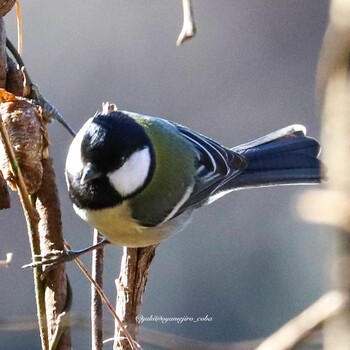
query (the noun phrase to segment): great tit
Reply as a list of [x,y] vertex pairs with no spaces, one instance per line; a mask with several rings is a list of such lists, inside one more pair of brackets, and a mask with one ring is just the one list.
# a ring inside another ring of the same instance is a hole
[[142,247],[159,243],[184,227],[194,210],[212,202],[231,191],[245,188],[278,185],[319,183],[321,176],[321,164],[318,158],[320,147],[316,140],[306,136],[306,129],[301,125],[292,125],[240,146],[228,148],[205,136],[186,127],[164,119],[123,111],[99,111],[83,125],[70,146],[66,163],[66,177],[70,199],[77,214],[104,235],[111,243],[132,247]]

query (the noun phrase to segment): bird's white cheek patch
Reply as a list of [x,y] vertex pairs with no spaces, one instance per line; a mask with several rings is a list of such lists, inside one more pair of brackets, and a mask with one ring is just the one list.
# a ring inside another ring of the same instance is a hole
[[145,183],[150,169],[151,161],[150,151],[148,147],[145,148],[137,151],[130,156],[120,168],[113,172],[107,174],[110,182],[113,186],[118,192],[121,196],[125,197],[133,193],[139,189]]

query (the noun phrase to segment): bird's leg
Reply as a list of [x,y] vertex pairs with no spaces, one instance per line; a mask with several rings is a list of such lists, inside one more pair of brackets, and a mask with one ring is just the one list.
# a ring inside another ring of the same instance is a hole
[[111,243],[108,239],[105,238],[96,244],[80,250],[65,250],[67,249],[61,250],[51,251],[50,253],[43,255],[37,255],[33,257],[42,259],[39,261],[35,261],[29,264],[23,265],[22,268],[33,268],[41,266],[46,266],[45,270],[45,274],[57,265],[63,263],[71,261],[86,253],[94,250],[99,249]]

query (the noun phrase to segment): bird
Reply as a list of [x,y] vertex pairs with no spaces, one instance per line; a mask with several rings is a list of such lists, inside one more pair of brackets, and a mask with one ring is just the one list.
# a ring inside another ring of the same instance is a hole
[[108,243],[136,248],[158,244],[184,228],[189,221],[193,211],[211,203],[230,192],[241,189],[279,185],[316,184],[322,180],[322,164],[319,159],[320,145],[315,139],[307,136],[305,127],[297,124],[286,127],[250,142],[232,148],[224,146],[212,139],[177,123],[161,118],[110,108],[98,112],[86,122],[78,132],[70,145],[66,160],[65,173],[69,196],[75,211],[79,216],[102,234]]

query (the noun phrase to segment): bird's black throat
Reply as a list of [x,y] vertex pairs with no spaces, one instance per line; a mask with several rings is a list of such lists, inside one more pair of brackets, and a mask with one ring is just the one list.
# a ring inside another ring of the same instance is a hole
[[124,199],[113,187],[106,176],[90,181],[83,185],[79,183],[68,174],[67,178],[69,185],[69,195],[71,200],[78,208],[83,209],[98,210],[113,207],[123,202]]

